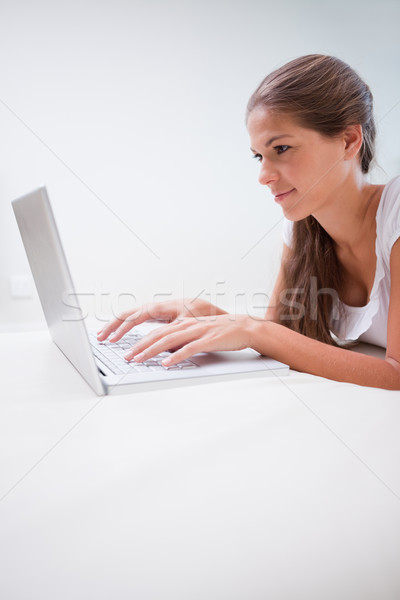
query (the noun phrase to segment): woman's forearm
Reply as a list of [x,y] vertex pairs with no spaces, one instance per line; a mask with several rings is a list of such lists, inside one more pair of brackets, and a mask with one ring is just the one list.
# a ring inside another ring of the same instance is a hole
[[295,370],[312,374],[334,380],[367,386],[393,390],[400,390],[400,365],[390,358],[382,359],[361,354],[326,344],[312,339],[291,330],[286,327],[272,321],[261,320],[263,321],[254,320],[251,326],[251,347],[262,354],[267,355],[288,365]]

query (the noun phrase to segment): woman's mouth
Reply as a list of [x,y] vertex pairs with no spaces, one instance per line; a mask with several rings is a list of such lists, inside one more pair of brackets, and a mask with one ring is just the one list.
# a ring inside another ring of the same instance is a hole
[[275,195],[275,200],[276,202],[280,202],[282,201],[290,194],[296,189],[294,188],[286,192],[279,194]]

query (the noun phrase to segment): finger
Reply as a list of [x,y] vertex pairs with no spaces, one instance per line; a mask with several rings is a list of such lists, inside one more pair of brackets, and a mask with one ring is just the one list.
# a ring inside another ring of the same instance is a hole
[[163,310],[163,303],[149,303],[135,310],[130,310],[120,314],[118,317],[109,323],[98,332],[97,337],[99,341],[105,340],[110,334],[114,333],[110,339],[111,342],[119,341],[123,336],[135,326],[139,325],[145,321],[155,319],[170,320],[171,314],[170,310]]
[[166,336],[170,335],[176,332],[177,328],[176,326],[169,325],[160,327],[149,333],[145,336],[138,342],[132,346],[129,350],[124,356],[127,360],[131,360],[133,357],[146,351],[156,343],[166,339]]
[[[188,326],[189,324],[175,321],[167,325],[161,326],[157,328],[145,335],[142,339],[132,346],[125,356],[129,355],[134,356],[139,353],[140,353],[158,341],[166,338],[166,336],[180,331],[184,331]],[[179,345],[175,344],[175,346],[170,347],[176,347]],[[170,350],[167,347],[166,350]]]
[[97,338],[100,342],[101,341],[105,340],[111,332],[112,332],[120,326],[123,321],[122,317],[119,317],[115,319],[111,321],[110,321],[100,329],[97,333]]
[[134,327],[148,320],[149,316],[147,311],[144,312],[136,313],[128,317],[117,329],[110,337],[108,341],[115,342],[119,341],[122,337]]
[[[143,320],[147,319],[141,308],[140,310],[131,310],[121,314],[116,318],[108,323],[98,332],[97,337],[98,341],[102,341],[109,337],[108,336],[114,332],[115,340],[116,342],[125,333],[131,329],[134,325],[138,324],[138,321],[143,314]],[[120,335],[121,329],[125,331]]]
[[[111,334],[119,328],[125,321],[125,317],[121,315],[121,316],[107,323],[97,334],[97,338],[100,342],[101,341],[105,340]],[[127,317],[129,316],[128,314]]]
[[162,364],[165,366],[171,366],[176,364],[190,357],[199,352],[206,351],[204,345],[204,341],[196,339],[184,345],[178,350],[174,352],[168,357],[162,360]]
[[149,359],[173,347],[180,346],[191,341],[195,336],[195,332],[181,331],[174,331],[174,332],[162,335],[159,334],[156,338],[144,340],[132,347],[123,357],[127,360],[132,360],[133,357],[138,363]]

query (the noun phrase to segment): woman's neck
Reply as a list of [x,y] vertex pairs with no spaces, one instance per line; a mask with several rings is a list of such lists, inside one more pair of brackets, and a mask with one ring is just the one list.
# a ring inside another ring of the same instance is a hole
[[326,204],[324,209],[313,215],[334,241],[337,247],[346,252],[353,253],[375,233],[376,213],[384,186],[370,184],[366,182],[363,175],[345,181],[341,186],[334,190],[332,201]]

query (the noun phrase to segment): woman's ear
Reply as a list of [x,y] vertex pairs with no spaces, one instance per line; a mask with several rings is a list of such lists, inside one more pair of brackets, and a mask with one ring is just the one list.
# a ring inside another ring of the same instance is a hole
[[343,135],[345,144],[345,160],[350,160],[354,158],[358,153],[362,145],[363,141],[363,136],[362,127],[360,124],[348,126],[345,130]]

